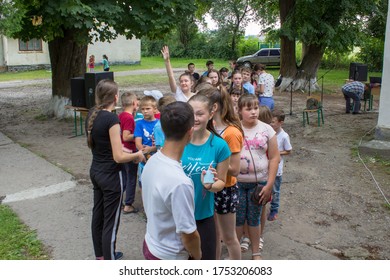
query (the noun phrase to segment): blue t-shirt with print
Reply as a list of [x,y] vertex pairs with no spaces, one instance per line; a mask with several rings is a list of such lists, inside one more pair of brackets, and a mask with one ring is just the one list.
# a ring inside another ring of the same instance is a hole
[[212,167],[216,168],[217,164],[227,159],[231,153],[228,144],[221,138],[211,133],[207,141],[201,145],[195,145],[190,143],[185,147],[182,158],[182,164],[184,171],[194,182],[195,196],[195,219],[200,220],[214,216],[214,193],[207,191],[203,186],[201,182],[201,176],[202,170],[207,170],[211,162],[213,162]]
[[148,146],[152,146],[153,144],[152,135],[153,137],[153,129],[155,125],[158,121],[157,119],[152,121],[148,121],[144,119],[137,121],[136,124],[134,134],[134,138],[141,137],[142,137],[142,144]]
[[246,82],[243,84],[243,88],[247,90],[249,94],[255,94],[255,89],[253,85],[249,82]]

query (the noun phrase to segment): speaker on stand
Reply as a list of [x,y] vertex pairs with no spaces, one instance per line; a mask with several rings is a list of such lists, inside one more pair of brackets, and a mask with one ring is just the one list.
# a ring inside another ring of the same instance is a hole
[[77,107],[86,107],[86,102],[85,85],[85,81],[83,77],[74,77],[76,78],[71,78],[71,96],[72,106]]
[[95,94],[96,86],[99,82],[100,81],[104,79],[114,80],[114,76],[113,72],[87,72],[89,73],[85,73],[84,80],[85,78],[85,86],[86,104],[86,108],[90,109],[91,108],[96,105],[95,104]]

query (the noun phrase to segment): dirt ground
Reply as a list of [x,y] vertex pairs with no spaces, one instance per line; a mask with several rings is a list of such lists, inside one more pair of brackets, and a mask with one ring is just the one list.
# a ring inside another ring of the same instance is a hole
[[[310,115],[311,124],[302,127],[302,113],[307,93],[293,93],[293,111],[290,117],[290,92],[275,93],[275,104],[286,112],[287,116],[284,128],[290,135],[294,153],[287,157],[281,192],[281,206],[278,220],[266,224],[266,236],[279,236],[332,254],[341,259],[390,259],[390,209],[385,207],[385,201],[373,180],[356,155],[357,147],[362,137],[376,126],[378,114],[378,101],[374,101],[374,110],[360,115],[345,115],[344,100],[339,91],[324,96],[324,106],[325,126],[316,127],[316,115]],[[85,137],[73,137],[73,119],[61,120],[46,118],[42,113],[51,98],[50,83],[32,84],[20,83],[7,86],[4,82],[0,88],[0,131],[18,143],[74,175],[83,186],[90,187],[88,172],[91,160],[91,154],[87,147]],[[386,196],[390,198],[390,171],[371,157],[367,163]],[[168,84],[149,84],[141,88],[121,87],[121,90],[132,90],[140,94],[147,89],[158,89],[168,94]],[[280,252],[280,259],[306,259],[297,252],[295,256],[285,256]],[[373,133],[368,133],[364,140],[370,139]],[[139,199],[136,206],[141,206]]]

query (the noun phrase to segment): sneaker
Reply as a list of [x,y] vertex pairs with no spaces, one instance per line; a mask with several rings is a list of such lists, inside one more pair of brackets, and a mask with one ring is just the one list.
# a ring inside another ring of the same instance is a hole
[[270,212],[270,214],[268,216],[267,220],[269,221],[273,221],[277,219],[278,217],[278,216],[277,212]]
[[119,260],[123,258],[123,253],[119,251],[114,253],[116,254],[113,256],[115,256],[115,260]]

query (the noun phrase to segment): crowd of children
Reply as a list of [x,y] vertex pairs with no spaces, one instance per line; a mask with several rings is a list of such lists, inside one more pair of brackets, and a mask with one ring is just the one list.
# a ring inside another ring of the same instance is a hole
[[[265,71],[265,65],[255,65],[255,72],[245,66],[237,70],[234,60],[230,62],[231,71],[224,67],[217,72],[212,61],[206,61],[207,71],[200,75],[195,72],[195,64],[189,63],[187,72],[180,75],[177,85],[170,61],[169,49],[166,45],[161,51],[165,63],[172,95],[163,95],[158,91],[148,92],[139,100],[134,93],[124,92],[120,97],[123,110],[118,116],[111,112],[119,99],[118,87],[114,81],[100,80],[96,92],[96,107],[92,108],[86,122],[89,147],[92,151],[91,179],[94,187],[94,203],[92,225],[92,234],[96,259],[119,259],[123,254],[115,249],[120,214],[138,213],[139,209],[133,206],[137,182],[142,192],[142,200],[147,220],[146,233],[142,249],[146,259],[197,259],[212,260],[221,258],[221,247],[226,246],[229,259],[241,259],[241,253],[251,248],[252,259],[260,259],[264,243],[263,236],[266,220],[273,221],[278,218],[283,167],[283,157],[291,152],[292,148],[288,135],[282,128],[285,116],[282,110],[274,109],[272,79]],[[253,199],[255,188],[261,188],[259,198]],[[138,111],[142,112],[142,119],[135,120]],[[271,206],[268,213],[266,207],[269,201]],[[126,199],[121,198],[124,190]]]

